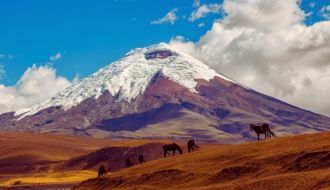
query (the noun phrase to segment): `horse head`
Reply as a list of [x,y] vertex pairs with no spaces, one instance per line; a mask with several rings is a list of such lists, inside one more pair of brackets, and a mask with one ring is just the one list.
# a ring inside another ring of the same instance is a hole
[[174,143],[173,144],[177,150],[178,150],[181,155],[183,152],[179,145],[178,145]]
[[253,131],[254,124],[250,124],[250,130]]
[[181,155],[183,152],[181,148],[179,147],[178,146],[178,150]]

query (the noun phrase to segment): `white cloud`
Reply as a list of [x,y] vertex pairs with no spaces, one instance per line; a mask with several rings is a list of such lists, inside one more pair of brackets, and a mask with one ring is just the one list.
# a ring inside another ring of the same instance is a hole
[[201,22],[203,23],[198,24],[198,27],[204,27],[205,25],[205,23]]
[[200,0],[194,0],[193,7],[199,7],[200,5]]
[[320,15],[325,18],[329,20],[330,20],[330,5],[326,5],[328,6],[323,6],[320,11]]
[[[0,64],[0,79],[2,79],[5,73],[4,66]],[[1,54],[0,52],[0,59],[5,58],[6,58],[6,55],[5,54]]]
[[0,65],[0,79],[2,79],[5,73],[4,66],[2,65]]
[[315,6],[315,2],[310,2],[309,5],[310,8],[314,8]]
[[218,71],[239,82],[245,85],[298,106],[322,113],[330,116],[330,103],[329,99],[330,89],[330,21],[325,21],[316,23],[310,26],[306,26],[303,21],[307,15],[298,7],[299,0],[225,0],[223,4],[223,9],[225,13],[224,18],[215,22],[210,30],[196,43],[184,41],[182,37],[176,39],[172,39],[170,43],[181,50],[196,56],[207,63]]
[[50,56],[49,60],[52,62],[54,62],[62,58],[62,54],[60,53],[59,53],[54,54],[56,55]]
[[171,39],[170,44],[174,47],[175,47],[180,50],[184,52],[188,53],[192,55],[194,55],[195,52],[196,54],[196,45],[192,42],[184,40],[186,39],[182,36],[176,36],[176,37]]
[[77,83],[81,81],[81,77],[79,73],[77,73],[74,78],[73,77],[72,83]]
[[56,75],[56,71],[54,68],[47,66],[42,66],[38,67],[34,65],[32,67],[28,68],[20,79],[15,86],[6,86],[0,83],[0,113],[17,110],[22,108],[29,107],[35,104],[46,100],[57,93],[70,85],[70,82],[66,78],[62,77]]
[[207,5],[205,4],[200,6],[195,10],[193,11],[188,19],[188,20],[192,22],[196,20],[207,16],[208,14],[213,13],[219,13],[221,9],[221,5],[219,4],[209,4]]
[[0,52],[0,59],[9,59],[9,60],[14,58],[15,57],[11,54],[1,54]]
[[167,23],[174,24],[175,22],[178,18],[176,14],[177,10],[176,8],[174,9],[169,12],[162,18],[151,22],[151,24],[162,24]]

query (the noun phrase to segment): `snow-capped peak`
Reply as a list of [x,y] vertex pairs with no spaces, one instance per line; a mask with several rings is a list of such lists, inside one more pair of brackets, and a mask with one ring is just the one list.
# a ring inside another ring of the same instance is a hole
[[121,59],[116,61],[101,69],[95,73],[79,82],[73,84],[47,101],[27,109],[19,110],[16,114],[22,118],[28,115],[32,115],[43,109],[54,106],[60,106],[65,110],[77,105],[82,101],[88,98],[93,98],[97,99],[104,91],[108,90],[112,96],[117,97],[117,101],[130,101],[144,92],[152,78],[157,74],[159,74],[189,89],[194,92],[196,92],[195,88],[197,83],[194,79],[202,79],[209,80],[217,76],[229,81],[233,82],[233,81],[217,73],[212,69],[200,61],[184,53],[179,52],[169,45],[164,43],[159,44],[144,48],[138,48],[130,51]]

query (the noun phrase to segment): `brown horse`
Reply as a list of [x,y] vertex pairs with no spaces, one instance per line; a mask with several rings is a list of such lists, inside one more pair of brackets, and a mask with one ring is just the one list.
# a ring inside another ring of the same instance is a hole
[[98,171],[98,177],[99,177],[105,174],[106,173],[105,166],[103,165],[101,165]]
[[188,151],[190,154],[191,151],[195,151],[195,149],[199,149],[200,147],[196,145],[194,140],[190,139],[192,140],[189,140],[187,144]]
[[253,124],[250,124],[250,128],[252,132],[254,130],[256,133],[258,137],[258,141],[260,140],[259,135],[261,134],[265,134],[265,141],[267,138],[271,138],[271,136],[275,137],[275,135],[270,129],[269,125],[265,123],[266,124],[264,124],[261,126],[257,126]]
[[125,161],[125,164],[127,168],[133,166],[133,164],[129,158],[128,157]]
[[141,155],[143,154],[139,155],[138,160],[141,165],[143,163],[146,162],[143,155]]
[[169,155],[168,151],[173,151],[173,156],[175,155],[175,151],[178,150],[181,155],[183,152],[181,148],[179,147],[180,146],[174,143],[171,144],[168,144],[163,146],[164,154],[164,156],[165,158],[168,153]]

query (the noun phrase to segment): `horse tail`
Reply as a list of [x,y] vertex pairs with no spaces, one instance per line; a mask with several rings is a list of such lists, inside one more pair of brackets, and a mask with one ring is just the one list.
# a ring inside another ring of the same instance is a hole
[[275,133],[274,133],[270,130],[269,129],[270,134],[274,137],[276,137]]
[[164,155],[165,159],[168,152],[167,151],[167,145],[164,145],[163,148]]
[[271,136],[276,137],[276,136],[270,129],[269,125],[266,123],[264,124],[263,125],[264,129],[265,127],[266,133],[268,131],[270,135],[270,138]]

